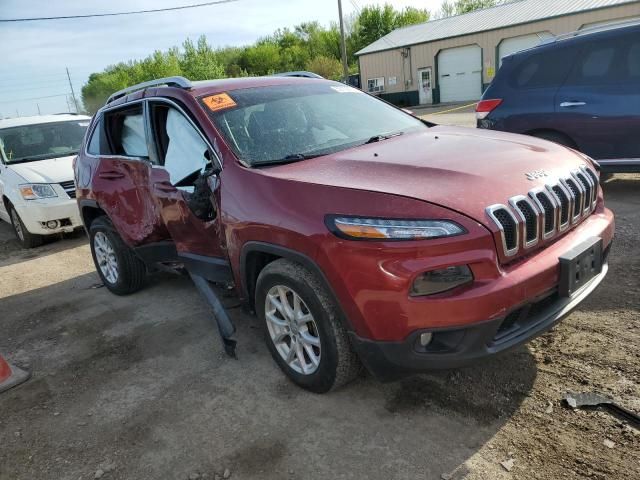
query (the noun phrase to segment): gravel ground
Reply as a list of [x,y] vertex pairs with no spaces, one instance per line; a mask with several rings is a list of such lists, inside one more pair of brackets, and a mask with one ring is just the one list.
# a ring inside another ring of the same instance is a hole
[[302,479],[325,478],[356,479],[477,479],[640,478],[640,432],[601,411],[570,411],[560,404],[565,391],[596,391],[611,395],[630,410],[640,411],[640,217],[639,176],[616,176],[604,186],[608,204],[617,214],[617,234],[608,277],[594,295],[552,332],[505,356],[468,369],[419,376],[384,385],[365,375],[341,391],[319,397],[289,384],[269,356],[254,318],[243,314],[232,297],[224,299],[238,327],[239,360],[225,357],[208,310],[187,278],[163,274],[152,278],[146,290],[129,297],[115,297],[99,285],[84,236],[79,234],[29,252],[19,249],[6,224],[0,224],[0,350],[12,361],[33,371],[32,380],[0,396],[0,479],[175,479],[218,478]]

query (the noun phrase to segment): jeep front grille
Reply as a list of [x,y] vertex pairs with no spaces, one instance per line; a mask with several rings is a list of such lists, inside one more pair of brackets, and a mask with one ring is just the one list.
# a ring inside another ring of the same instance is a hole
[[506,255],[513,255],[518,252],[519,236],[519,229],[517,220],[508,208],[502,205],[497,205],[486,210],[488,214],[498,226],[501,232],[502,245]]
[[509,199],[508,205],[498,204],[488,207],[485,211],[498,228],[504,254],[509,257],[515,255],[522,249],[531,248],[540,241],[552,238],[591,214],[596,207],[598,187],[597,176],[589,167],[582,167],[567,176],[540,188],[533,189],[526,195],[517,195]]
[[560,220],[559,220],[561,231],[567,228],[569,222],[569,218],[571,214],[572,202],[569,192],[565,188],[559,184],[551,186],[551,191],[555,196],[559,202],[560,206]]
[[572,223],[577,223],[577,222],[582,214],[583,209],[584,201],[582,189],[578,185],[576,181],[572,178],[567,178],[562,180],[572,196],[573,196],[573,209],[571,219]]
[[523,236],[525,248],[529,248],[538,242],[539,213],[535,208],[531,201],[526,196],[517,196],[511,198],[509,202],[511,206],[516,212],[523,224]]

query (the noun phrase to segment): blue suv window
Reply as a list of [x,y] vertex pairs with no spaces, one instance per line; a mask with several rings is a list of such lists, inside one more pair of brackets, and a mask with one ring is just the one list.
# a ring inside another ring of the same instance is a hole
[[567,77],[572,66],[572,62],[575,57],[575,48],[555,48],[553,49],[546,49],[540,52],[525,57],[515,69],[515,73],[512,77],[512,86],[521,89],[559,87]]
[[629,35],[624,35],[616,38],[592,43],[586,45],[578,62],[572,74],[567,83],[571,85],[594,85],[613,84],[627,82],[633,78],[637,78],[640,70],[640,40]]
[[581,77],[586,80],[594,80],[604,77],[610,73],[616,50],[611,46],[609,47],[592,49],[585,57],[581,66]]

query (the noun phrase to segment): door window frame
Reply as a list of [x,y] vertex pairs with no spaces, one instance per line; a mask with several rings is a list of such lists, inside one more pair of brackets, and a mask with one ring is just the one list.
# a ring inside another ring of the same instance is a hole
[[[160,164],[157,150],[153,135],[154,135],[150,117],[150,102],[157,102],[164,103],[177,110],[192,126],[205,143],[212,155],[212,162],[215,162],[221,172],[223,168],[223,164],[222,160],[207,137],[197,123],[186,113],[185,109],[176,102],[166,97],[147,97],[122,104],[104,107],[96,114],[96,118],[91,127],[91,132],[85,145],[83,151],[84,155],[91,158],[102,158],[123,159],[148,162],[152,168],[165,168]],[[143,115],[145,128],[145,136],[149,157],[141,157],[122,155],[105,154],[95,155],[88,152],[89,143],[95,132],[98,125],[103,125],[100,135],[105,135],[104,118],[105,114],[120,110],[125,110],[136,104],[142,104]]]

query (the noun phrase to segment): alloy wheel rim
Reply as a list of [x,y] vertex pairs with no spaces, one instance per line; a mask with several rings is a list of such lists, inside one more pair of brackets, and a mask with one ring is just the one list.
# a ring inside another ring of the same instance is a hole
[[321,343],[317,326],[314,318],[304,301],[295,291],[285,285],[276,285],[269,290],[265,300],[265,317],[270,337],[273,344],[281,357],[292,370],[304,375],[310,375],[316,372],[319,367],[321,358]]
[[11,214],[14,228],[19,239],[22,241],[24,240],[24,235],[20,219],[16,211],[12,209]]
[[111,284],[115,284],[118,279],[119,272],[117,260],[113,246],[107,236],[103,232],[98,232],[94,237],[94,250],[98,266],[105,279]]

